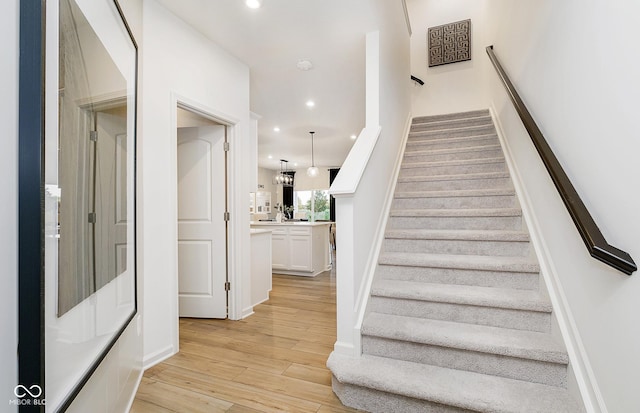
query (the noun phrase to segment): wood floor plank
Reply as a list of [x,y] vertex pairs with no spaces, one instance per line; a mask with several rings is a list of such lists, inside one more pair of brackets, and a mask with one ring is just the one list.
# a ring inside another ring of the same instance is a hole
[[172,410],[154,403],[147,402],[136,396],[136,398],[134,401],[130,410],[130,413],[177,413],[177,410]]
[[278,394],[282,395],[293,394],[306,400],[316,402],[322,405],[337,406],[341,407],[342,405],[329,386],[317,384],[312,382],[289,377],[281,375],[275,375],[258,371],[256,370],[248,369],[237,377],[234,381],[241,383],[257,388],[266,390],[273,394]]
[[274,373],[283,373],[289,366],[291,362],[276,360],[258,355],[245,353],[238,351],[221,347],[213,348],[201,345],[201,344],[184,340],[180,344],[180,351],[183,352],[202,356],[216,361],[228,363],[232,365],[244,367],[250,367]]
[[184,352],[180,352],[163,363],[169,366],[181,367],[188,370],[197,371],[226,379],[232,380],[244,371],[248,367],[234,365],[229,363],[218,361],[214,361],[208,358],[196,354]]
[[216,377],[176,367],[172,367],[157,375],[155,380],[161,381],[169,384],[233,403],[237,403],[263,412],[273,413],[280,412],[315,412],[321,407],[319,403],[283,394],[276,393],[232,380],[221,379]]
[[283,374],[285,376],[304,380],[327,386],[331,386],[331,374],[327,368],[320,368],[293,363]]
[[204,394],[180,387],[170,385],[160,381],[143,379],[144,386],[138,392],[136,396],[137,399],[161,406],[180,406],[181,411],[186,411],[192,413],[222,413],[228,410],[234,404],[227,401],[208,396]]
[[297,344],[293,347],[296,350],[314,353],[328,356],[333,350],[333,344],[314,343],[302,341]]
[[185,413],[196,412],[257,413],[294,412],[307,413],[349,413],[357,411],[343,406],[331,390],[331,375],[325,364],[336,340],[335,285],[335,272],[326,272],[314,277],[299,277],[274,274],[270,299],[254,308],[254,314],[241,321],[184,318],[180,320],[180,353],[147,370],[141,383],[131,411],[135,413]]

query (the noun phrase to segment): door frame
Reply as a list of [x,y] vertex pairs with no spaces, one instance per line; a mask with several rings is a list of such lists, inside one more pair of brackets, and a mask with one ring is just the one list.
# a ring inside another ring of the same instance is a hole
[[177,236],[178,230],[177,207],[178,203],[177,188],[177,109],[180,108],[191,112],[225,126],[227,138],[231,149],[227,156],[227,210],[232,214],[227,226],[227,279],[231,284],[232,288],[227,295],[227,318],[234,320],[240,319],[239,308],[241,304],[241,280],[237,272],[239,255],[236,246],[238,242],[238,222],[239,214],[235,213],[238,196],[237,191],[235,167],[237,153],[233,149],[239,135],[238,130],[239,119],[214,109],[194,100],[173,92],[170,99],[171,115],[170,123],[171,131],[171,165],[170,165],[172,180],[169,184],[168,191],[170,195],[170,200],[173,204],[174,216],[173,223],[176,236],[174,247],[175,266],[174,271],[175,276],[173,280],[172,295],[175,301],[172,309],[174,322],[172,330],[173,346],[176,354],[179,350],[179,316],[178,293],[178,249]]

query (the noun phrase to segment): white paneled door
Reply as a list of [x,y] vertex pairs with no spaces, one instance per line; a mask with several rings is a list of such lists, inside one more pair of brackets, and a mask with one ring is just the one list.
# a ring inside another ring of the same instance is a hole
[[178,128],[177,150],[178,178],[178,245],[179,317],[220,318],[227,318],[227,297],[225,289],[226,275],[226,227],[224,218],[225,208],[225,126],[213,126]]

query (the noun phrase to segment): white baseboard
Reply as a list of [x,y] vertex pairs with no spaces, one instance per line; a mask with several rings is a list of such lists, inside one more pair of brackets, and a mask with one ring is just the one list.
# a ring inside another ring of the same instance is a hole
[[144,369],[140,369],[137,373],[134,378],[135,380],[135,384],[133,387],[133,391],[129,397],[129,399],[126,404],[126,409],[123,411],[128,412],[131,410],[133,404],[140,384],[144,373]]
[[172,346],[168,346],[163,349],[156,351],[156,352],[146,356],[143,359],[143,370],[146,370],[158,364],[172,356],[176,354],[179,351]]
[[540,266],[540,271],[546,285],[560,332],[564,341],[575,377],[586,411],[597,413],[608,413],[595,377],[565,294],[562,285],[558,272],[553,262],[552,255],[542,235],[541,227],[533,208],[533,204],[524,184],[522,177],[515,162],[508,142],[505,138],[504,131],[493,102],[491,103],[490,112],[494,122],[499,140],[503,149],[509,171],[513,179],[514,187],[520,202],[523,215],[528,225],[532,244],[535,250]]
[[353,345],[349,343],[340,342],[336,341],[334,345],[334,352],[344,355],[352,357],[354,356],[354,345]]
[[[249,307],[248,307],[242,310],[242,313],[241,318],[244,319],[254,314],[253,306]],[[267,299],[260,302],[255,305],[259,304],[264,301],[269,300]]]

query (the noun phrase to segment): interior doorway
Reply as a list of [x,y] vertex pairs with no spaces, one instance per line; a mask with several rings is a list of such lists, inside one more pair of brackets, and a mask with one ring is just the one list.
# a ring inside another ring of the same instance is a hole
[[228,315],[228,297],[227,293],[228,269],[228,249],[227,142],[227,126],[192,110],[178,105],[177,112],[177,168],[178,246],[178,281],[179,317],[214,318],[225,319]]

